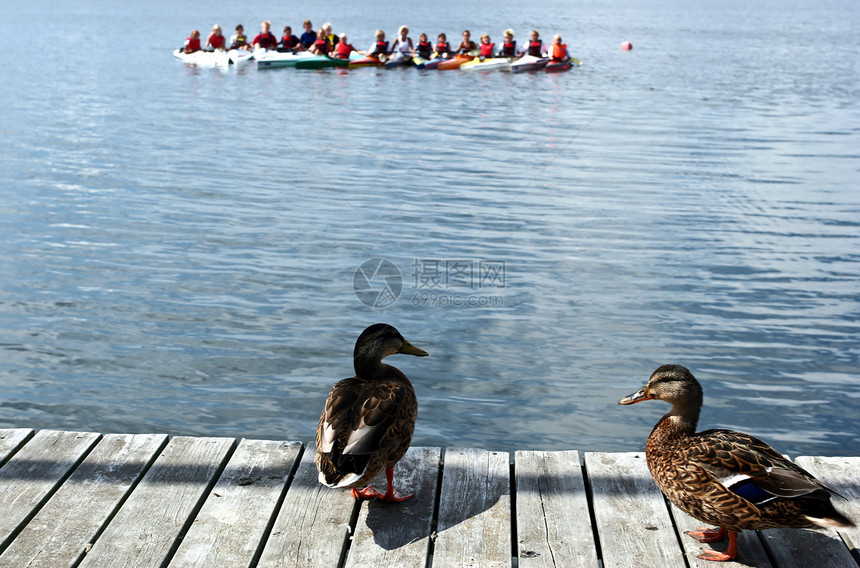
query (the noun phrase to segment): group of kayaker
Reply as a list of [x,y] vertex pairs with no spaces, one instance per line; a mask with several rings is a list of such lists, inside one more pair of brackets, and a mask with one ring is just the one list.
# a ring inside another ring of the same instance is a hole
[[330,22],[325,24],[314,33],[311,20],[305,20],[303,24],[304,32],[299,36],[294,35],[290,26],[286,26],[280,41],[271,31],[271,21],[262,22],[260,32],[249,42],[241,24],[237,26],[228,43],[219,25],[214,25],[205,45],[201,45],[199,30],[194,30],[186,40],[183,51],[190,53],[203,49],[209,50],[222,49],[261,49],[283,51],[308,51],[315,54],[344,59],[348,59],[352,51],[374,58],[391,57],[432,59],[437,58],[447,59],[460,54],[475,55],[483,59],[494,57],[519,58],[525,55],[549,58],[553,61],[566,61],[571,58],[560,35],[556,34],[549,45],[542,41],[537,30],[532,30],[528,41],[519,46],[514,38],[514,30],[508,29],[503,32],[503,42],[497,47],[488,34],[481,34],[479,45],[473,41],[469,30],[462,31],[462,39],[455,49],[448,41],[446,34],[440,33],[434,46],[425,33],[420,34],[418,42],[413,43],[407,26],[401,26],[394,41],[389,43],[383,30],[376,30],[374,43],[365,51],[354,48],[348,41],[346,34],[334,35]]

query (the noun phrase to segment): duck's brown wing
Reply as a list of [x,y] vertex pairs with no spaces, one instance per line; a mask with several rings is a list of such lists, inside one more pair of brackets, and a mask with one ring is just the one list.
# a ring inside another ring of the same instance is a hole
[[688,458],[706,469],[726,487],[730,487],[745,477],[759,488],[775,496],[786,497],[797,497],[821,490],[830,491],[810,474],[784,457],[763,441],[750,435],[729,430],[708,430],[695,435],[694,440],[688,451]]
[[[317,431],[318,462],[328,484],[337,485],[346,481],[352,484],[374,472],[365,471],[370,461],[382,463],[387,461],[392,448],[408,447],[415,421],[415,398],[411,386],[400,381],[382,381],[368,382],[355,379],[347,379],[338,383],[329,394]],[[392,436],[401,436],[404,440],[391,440]]]

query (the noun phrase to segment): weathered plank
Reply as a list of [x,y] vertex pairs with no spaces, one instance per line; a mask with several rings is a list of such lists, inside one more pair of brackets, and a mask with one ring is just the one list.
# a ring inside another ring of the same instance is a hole
[[33,429],[2,429],[0,432],[0,465],[4,464],[11,454],[18,450],[33,434]]
[[[857,555],[857,539],[858,529],[839,529],[842,536],[832,529],[812,530],[777,529],[761,531],[761,535],[771,555],[780,568],[790,568],[806,566],[850,567],[855,568],[857,563],[852,557],[850,547]],[[797,460],[800,466],[806,468],[823,482],[847,497],[849,502],[834,497],[834,504],[857,522],[858,504],[860,500],[860,458],[834,458],[802,457]]]
[[184,538],[169,566],[188,568],[205,567],[209,568],[250,566],[280,500],[281,495],[301,450],[301,443],[242,439],[240,443]]
[[316,447],[312,444],[307,444],[300,463],[274,524],[258,565],[261,568],[329,568],[339,565],[351,530],[350,522],[357,504],[348,491],[328,488],[318,482],[318,474],[314,461]]
[[585,465],[593,496],[593,505],[605,568],[624,567],[636,567],[649,568],[656,566],[685,568],[686,564],[663,496],[652,480],[643,453],[585,453]]
[[857,563],[852,559],[851,554],[835,533],[828,531],[824,532],[802,529],[772,529],[758,532],[778,568],[808,568],[812,566],[818,566],[830,568],[857,568]]
[[448,448],[445,453],[436,540],[433,561],[434,568],[461,568],[465,566],[479,566],[483,568],[511,567],[512,563],[510,482],[509,454],[505,452],[493,452],[477,449]]
[[860,457],[797,457],[797,463],[814,475],[826,485],[840,494],[845,498],[833,497],[834,506],[858,526],[851,528],[838,528],[837,532],[851,551],[855,559],[860,564]]
[[[440,464],[441,448],[411,448],[395,468],[394,487],[402,494],[414,493],[414,497],[402,503],[383,503],[376,499],[362,502],[346,564],[346,568],[377,568],[381,566],[412,567],[424,567],[428,556]],[[383,473],[373,483],[381,491],[385,491],[387,481]]]
[[516,451],[515,456],[516,517],[517,549],[520,568],[551,568],[598,567],[598,560],[578,451]]
[[107,520],[119,506],[131,487],[167,440],[167,435],[132,435],[106,434],[55,494],[29,523],[0,557],[0,566],[38,568],[55,568],[76,565]]
[[96,433],[68,432],[42,430],[35,434],[32,439],[12,456],[0,471],[0,551],[5,550],[19,530],[34,516],[65,478],[79,463],[101,436]]
[[687,531],[694,530],[704,526],[703,523],[689,516],[673,505],[669,505],[678,530],[684,550],[691,568],[701,567],[722,568],[743,568],[747,567],[768,568],[772,566],[756,531],[743,531],[738,535],[737,544],[739,553],[737,560],[729,562],[715,562],[703,560],[696,557],[704,549],[711,549],[725,551],[728,545],[728,539],[713,543],[702,543],[683,533]]
[[114,568],[162,566],[175,549],[177,539],[185,529],[226,459],[235,442],[234,438],[208,438],[174,437],[169,442],[79,566],[87,568],[101,568],[107,566]]

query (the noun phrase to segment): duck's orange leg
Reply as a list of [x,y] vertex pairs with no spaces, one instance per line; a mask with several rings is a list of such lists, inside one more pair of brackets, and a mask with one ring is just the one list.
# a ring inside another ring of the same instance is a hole
[[387,483],[387,490],[385,494],[378,497],[387,502],[402,502],[412,498],[415,494],[408,494],[402,497],[393,487],[393,468],[391,467],[385,469]]
[[698,541],[703,543],[716,542],[721,540],[727,536],[728,531],[721,527],[714,529],[710,529],[706,527],[697,527],[696,531],[686,531],[685,533]]
[[354,488],[350,491],[354,499],[365,499],[378,498],[386,502],[402,502],[413,497],[414,493],[403,496],[393,489],[393,468],[385,468],[387,483],[387,489],[385,494],[381,493],[374,486],[369,486],[359,490]]
[[714,550],[703,550],[697,557],[700,559],[719,562],[732,560],[736,558],[738,554],[737,547],[737,532],[728,531],[729,543],[728,547],[725,552],[721,552]]

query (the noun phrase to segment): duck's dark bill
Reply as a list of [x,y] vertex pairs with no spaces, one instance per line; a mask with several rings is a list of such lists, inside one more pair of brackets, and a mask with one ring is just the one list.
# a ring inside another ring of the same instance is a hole
[[643,401],[644,400],[650,400],[655,397],[646,394],[645,388],[625,397],[619,401],[619,404],[624,405],[628,405]]

